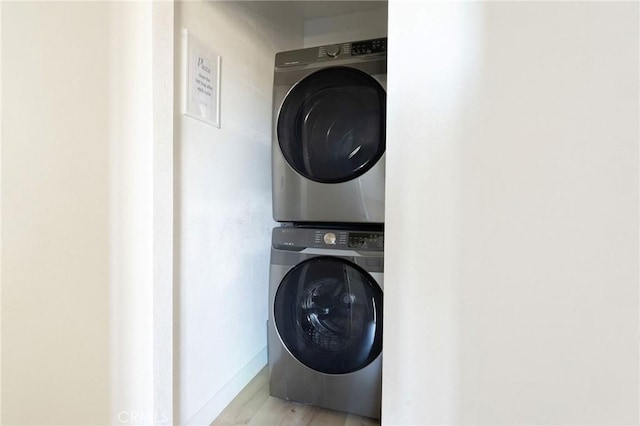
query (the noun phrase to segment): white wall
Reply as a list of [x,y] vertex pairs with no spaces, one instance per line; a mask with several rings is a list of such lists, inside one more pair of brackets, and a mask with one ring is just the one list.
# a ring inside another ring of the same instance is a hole
[[171,419],[171,351],[172,169],[173,138],[171,128],[173,89],[173,59],[172,36],[153,37],[152,31],[173,33],[173,5],[169,3],[77,3],[69,2],[1,3],[2,13],[2,248],[2,424],[130,424],[169,423]]
[[638,250],[639,24],[637,3],[416,3],[392,1],[389,6],[389,50],[385,312],[383,424],[512,424],[603,425],[638,424]]
[[328,44],[369,39],[373,38],[386,37],[387,33],[387,7],[383,7],[374,9],[328,17],[304,20],[304,47],[310,47]]
[[109,424],[109,181],[108,62],[109,8],[106,3],[50,3],[2,2],[2,271],[2,424]]
[[173,391],[174,383],[174,290],[174,202],[174,108],[174,12],[175,6],[173,1],[164,1],[151,3],[152,15],[152,90],[153,120],[153,360],[154,367],[153,378],[153,418],[156,424],[171,423],[174,416],[173,405],[176,396]]
[[[186,27],[190,34],[222,57],[221,108],[221,129],[215,128],[176,112],[176,245],[177,261],[175,274],[179,292],[178,332],[177,341],[179,357],[177,390],[179,394],[179,423],[209,424],[236,394],[266,363],[266,331],[270,235],[272,226],[270,162],[273,61],[276,52],[302,47],[302,21],[289,17],[286,10],[272,11],[272,18],[253,11],[258,5],[223,2],[176,2],[176,59],[181,57],[180,31]],[[176,69],[176,87],[180,87],[181,69]]]
[[[163,144],[154,142],[153,73],[153,7],[151,2],[115,2],[110,4],[109,84],[108,89],[110,137],[109,145],[110,189],[110,291],[111,313],[110,323],[111,377],[111,424],[148,424],[155,419],[154,406],[154,316],[156,309],[162,309],[162,304],[154,305],[154,171],[154,150],[163,150]],[[167,425],[171,413],[159,412],[157,418]]]

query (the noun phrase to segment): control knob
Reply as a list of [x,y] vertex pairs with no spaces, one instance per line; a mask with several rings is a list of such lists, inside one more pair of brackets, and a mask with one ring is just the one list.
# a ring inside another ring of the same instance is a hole
[[336,237],[335,233],[329,232],[324,235],[324,242],[329,245],[335,245],[336,243]]
[[338,45],[327,46],[326,49],[327,55],[330,57],[335,57],[339,55],[340,51],[340,46]]

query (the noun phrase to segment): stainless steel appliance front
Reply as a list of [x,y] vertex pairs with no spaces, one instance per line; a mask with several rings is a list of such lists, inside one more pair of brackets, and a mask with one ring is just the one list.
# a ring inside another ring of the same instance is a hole
[[273,229],[270,273],[268,345],[271,396],[374,418],[380,418],[382,348],[383,232],[283,227]]
[[273,219],[281,222],[384,223],[384,178],[386,138],[386,38],[381,38],[278,53],[275,59],[274,84],[272,161]]

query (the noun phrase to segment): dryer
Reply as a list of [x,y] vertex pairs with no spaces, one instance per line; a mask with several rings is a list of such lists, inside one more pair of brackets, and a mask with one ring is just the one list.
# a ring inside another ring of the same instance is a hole
[[382,327],[384,238],[383,232],[291,227],[280,227],[273,229],[270,274],[268,337],[268,350],[271,396],[379,419],[381,404]]
[[273,217],[278,222],[384,223],[384,186],[386,134],[386,38],[349,42],[278,53],[275,58],[273,105],[272,179],[273,193]]

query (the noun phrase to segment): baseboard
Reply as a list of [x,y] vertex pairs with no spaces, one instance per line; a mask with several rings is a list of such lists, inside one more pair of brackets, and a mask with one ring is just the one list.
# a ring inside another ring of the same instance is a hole
[[215,395],[189,420],[184,424],[193,426],[200,425],[210,425],[213,421],[238,394],[258,373],[267,364],[267,348],[265,347],[248,363]]

